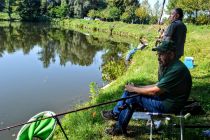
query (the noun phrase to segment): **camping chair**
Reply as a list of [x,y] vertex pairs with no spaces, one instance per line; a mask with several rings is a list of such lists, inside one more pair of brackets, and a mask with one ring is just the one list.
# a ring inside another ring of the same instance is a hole
[[[174,118],[179,118],[180,132],[180,139],[183,140],[183,132],[184,128],[183,119],[187,119],[190,115],[188,112],[186,115],[182,115],[182,110],[179,115],[175,114],[156,113],[152,112],[134,112],[133,116],[131,117],[135,120],[141,119],[142,120],[147,120],[151,122],[149,123],[150,129],[150,140],[152,140],[153,134],[154,131],[158,131],[157,130],[160,126],[161,125],[161,121],[156,121],[153,119],[157,118],[158,120],[162,120],[169,121],[173,118],[176,117]],[[156,123],[157,122],[159,123]]]
[[171,120],[171,117],[174,117],[179,118],[180,130],[180,140],[183,140],[183,136],[184,128],[183,119],[187,119],[190,115],[190,113],[188,113],[185,115],[182,114],[183,110],[182,112],[181,110],[179,115],[173,114],[156,113],[150,112],[146,112],[146,114],[150,116],[150,122],[151,120],[150,127],[150,140],[152,140],[153,130],[153,129],[156,130],[155,124],[154,121],[154,117],[157,116],[162,118],[166,120]]
[[173,118],[178,118],[179,120],[180,136],[180,140],[183,140],[184,130],[184,125],[183,120],[187,119],[192,115],[201,115],[205,114],[205,112],[202,108],[201,106],[197,101],[193,100],[188,100],[186,103],[186,104],[182,110],[177,114],[168,114],[164,113],[146,112],[142,112],[142,108],[140,111],[141,112],[147,115],[143,115],[143,117],[136,112],[134,112],[133,119],[134,119],[138,120],[136,119],[150,120],[150,140],[152,140],[153,131],[157,131],[157,129],[155,127],[155,123],[154,118],[162,119],[167,120],[167,121],[172,119]]

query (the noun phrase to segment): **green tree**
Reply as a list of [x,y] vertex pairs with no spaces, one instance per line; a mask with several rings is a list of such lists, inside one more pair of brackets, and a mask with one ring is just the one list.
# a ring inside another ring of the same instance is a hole
[[84,18],[82,17],[87,16],[89,10],[91,9],[95,9],[96,4],[92,3],[94,2],[90,0],[84,0],[86,1],[80,0],[75,0],[73,10],[74,8],[74,10],[73,14],[74,12],[74,17],[80,18]]
[[113,7],[118,7],[123,13],[125,11],[126,7],[131,6],[138,6],[139,2],[138,0],[106,0],[106,1],[108,4],[108,6]]
[[67,4],[68,8],[68,10],[67,14],[69,17],[73,17],[74,15],[74,0],[68,0]]
[[179,0],[177,4],[178,5],[176,6],[181,8],[190,15],[191,15],[195,14],[195,18],[197,18],[197,14],[200,8],[200,1],[198,0]]
[[209,18],[210,16],[210,1],[208,0],[200,0],[202,1],[201,4],[202,2],[201,9],[208,12]]
[[19,14],[22,19],[22,20],[27,21],[35,21],[39,19],[41,15],[41,4],[40,0],[20,0],[17,10]]
[[[198,24],[199,24],[199,21],[202,23],[206,23],[209,19],[208,17],[210,17],[210,1],[208,0],[169,0],[167,7],[168,11],[171,11],[173,8],[178,7],[182,8],[183,10],[187,15],[187,22],[192,22]],[[198,18],[199,16],[199,19]]]
[[110,7],[112,7],[116,6],[121,7],[123,4],[123,0],[106,0],[106,1]]
[[48,9],[48,1],[46,0],[41,0],[41,5],[40,10],[41,8],[41,14],[43,15],[47,13]]
[[89,10],[93,9],[96,10],[102,8],[100,7],[104,7],[104,2],[101,0],[69,0],[66,2],[68,6],[68,10],[67,15],[70,17],[82,18],[88,14]]
[[66,17],[68,12],[68,8],[67,1],[65,0],[52,0],[50,1],[46,0],[42,0],[41,9],[43,15],[46,15],[53,18],[59,18]]
[[50,9],[48,13],[49,16],[55,18],[61,18],[66,16],[67,14],[67,6],[62,6],[64,5],[60,6],[56,6]]
[[2,10],[4,10],[4,12],[8,13],[9,19],[10,20],[12,20],[11,13],[12,15],[13,9],[12,7],[15,2],[15,0],[5,0],[1,2],[0,3],[0,8],[2,5]]
[[209,24],[210,23],[210,19],[208,15],[204,14],[200,14],[197,18],[195,22],[195,23],[200,25]]
[[132,17],[129,11],[127,11],[123,13],[120,18],[121,20],[128,23],[131,22]]
[[61,4],[61,0],[48,0],[48,4],[52,6],[53,7],[62,5]]
[[121,15],[120,19],[125,22],[129,23],[133,23],[136,19],[137,18],[135,14],[135,10],[138,8],[135,6],[127,6],[124,13]]
[[75,0],[74,3],[74,17],[78,18],[82,18],[83,16],[83,1],[81,0]]
[[8,7],[8,14],[10,21],[12,19],[11,15],[12,11],[12,6],[11,8],[12,0],[8,0],[7,5],[8,3],[7,9]]
[[141,6],[142,7],[137,8],[135,12],[136,16],[139,17],[140,22],[141,24],[146,23],[147,23],[147,22],[149,19],[149,15],[148,11],[145,7]]
[[116,7],[108,7],[102,11],[100,15],[101,15],[101,18],[103,18],[109,21],[113,21],[121,19],[120,18],[121,13],[120,9],[119,9]]
[[98,16],[98,11],[93,9],[88,12],[88,17],[94,18]]
[[149,0],[143,0],[141,4],[140,2],[140,6],[135,10],[135,15],[138,17],[141,24],[148,24],[149,22],[151,11],[150,5],[148,1]]
[[119,8],[115,7],[111,7],[109,10],[109,19],[114,20],[119,20],[121,14],[121,10]]
[[168,3],[166,7],[167,7],[167,13],[170,14],[171,10],[175,8],[176,6],[177,8],[177,4],[179,0],[168,0]]

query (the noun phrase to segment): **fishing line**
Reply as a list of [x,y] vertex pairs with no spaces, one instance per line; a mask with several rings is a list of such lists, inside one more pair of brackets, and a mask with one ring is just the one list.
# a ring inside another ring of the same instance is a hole
[[33,121],[25,122],[17,124],[3,128],[0,129],[0,132],[5,130],[9,130],[16,127],[22,126],[26,124],[28,124],[39,121],[51,118],[53,118],[61,116],[72,113],[81,111],[86,110],[100,106],[101,106],[113,103],[120,101],[121,101],[132,98],[139,96],[139,94],[136,94],[132,95],[128,97],[119,99],[113,100],[107,102],[101,103],[94,105],[78,109],[66,112],[61,113],[47,117],[39,119]]

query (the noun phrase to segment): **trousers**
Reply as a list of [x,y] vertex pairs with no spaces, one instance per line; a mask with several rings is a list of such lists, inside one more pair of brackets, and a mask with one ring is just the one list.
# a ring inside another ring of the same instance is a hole
[[[117,102],[116,106],[114,107],[113,112],[117,117],[118,115],[118,120],[116,124],[116,128],[117,127],[123,130],[127,130],[126,129],[131,118],[133,114],[133,113],[136,109],[137,108],[142,108],[148,111],[149,112],[161,113],[165,112],[163,102],[164,101],[160,100],[158,96],[156,96],[150,97],[152,96],[147,96],[139,95],[139,96],[132,98],[124,100],[126,101],[121,101]],[[134,94],[129,92],[125,91],[124,92],[121,97],[121,98],[125,98]],[[126,106],[124,110],[123,108],[122,110],[119,108],[123,106]]]

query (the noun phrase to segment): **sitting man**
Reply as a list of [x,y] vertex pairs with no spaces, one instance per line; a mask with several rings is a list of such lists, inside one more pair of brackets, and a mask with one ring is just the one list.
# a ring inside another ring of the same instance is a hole
[[[157,51],[159,65],[163,66],[163,72],[159,80],[155,85],[139,86],[135,86],[131,84],[125,85],[125,91],[122,96],[124,98],[130,96],[134,94],[138,94],[140,95],[123,101],[119,101],[112,111],[102,111],[101,114],[104,119],[111,120],[117,120],[117,121],[114,127],[106,130],[106,133],[112,135],[121,135],[127,133],[127,127],[130,120],[134,111],[135,111],[136,107],[145,109],[150,112],[161,113],[178,113],[183,107],[189,96],[191,89],[192,85],[192,81],[190,73],[186,66],[182,62],[176,58],[176,49],[172,41],[164,41],[157,47],[152,49],[153,51]],[[120,109],[124,106],[128,106],[122,109]]]

